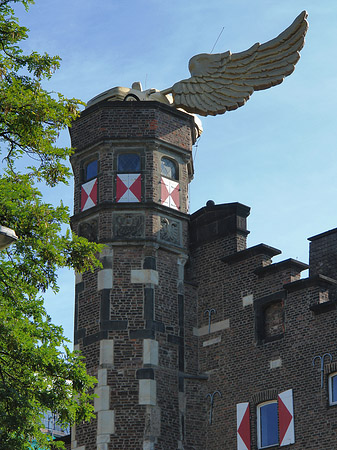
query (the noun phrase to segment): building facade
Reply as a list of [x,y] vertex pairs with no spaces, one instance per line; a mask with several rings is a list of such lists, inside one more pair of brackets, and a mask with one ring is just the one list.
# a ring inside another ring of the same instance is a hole
[[[102,269],[76,277],[75,320],[75,344],[85,356],[88,372],[97,377],[95,405],[96,420],[72,429],[72,448],[78,450],[210,450],[280,448],[332,450],[337,444],[337,376],[336,281],[337,229],[311,238],[309,266],[291,258],[274,264],[272,258],[282,252],[268,245],[246,246],[248,207],[239,203],[215,205],[212,201],[191,215],[188,208],[188,185],[193,176],[192,148],[198,134],[193,116],[157,102],[126,102],[102,100],[86,109],[70,130],[74,154],[71,161],[75,179],[75,204],[72,227],[78,234],[106,245],[101,255]],[[301,279],[301,272],[308,269],[310,275]]]

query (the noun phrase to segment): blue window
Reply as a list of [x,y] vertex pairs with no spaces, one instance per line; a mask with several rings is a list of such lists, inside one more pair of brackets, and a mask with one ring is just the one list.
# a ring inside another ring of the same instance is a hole
[[98,171],[98,162],[99,161],[95,160],[89,163],[88,163],[85,169],[85,181],[88,181],[96,177],[97,177]]
[[269,447],[278,444],[278,408],[277,401],[271,401],[258,405],[257,410],[257,428],[258,448],[261,449]]
[[135,153],[125,153],[127,154],[122,154],[118,155],[117,171],[120,173],[139,173],[141,169],[140,159],[140,155]]
[[177,164],[172,160],[168,158],[164,157],[161,160],[161,174],[165,177],[170,178],[174,180],[178,180],[178,171]]
[[329,376],[329,405],[336,405],[337,403],[337,373],[334,373]]

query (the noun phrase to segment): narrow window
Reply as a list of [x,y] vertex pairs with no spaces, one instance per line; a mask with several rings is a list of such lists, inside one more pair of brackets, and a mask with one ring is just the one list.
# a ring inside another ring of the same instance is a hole
[[329,375],[329,404],[330,406],[335,405],[337,404],[337,373],[332,373],[334,374]]
[[141,202],[142,196],[141,166],[141,159],[139,154],[135,153],[122,153],[117,156],[117,165],[116,188],[116,203],[129,202],[129,203],[136,202]]
[[176,163],[172,160],[168,158],[164,157],[161,160],[161,175],[165,177],[170,178],[174,180],[178,180],[178,168]]
[[86,168],[85,169],[85,181],[88,181],[96,177],[97,177],[98,171],[98,162],[99,161],[95,160],[87,164]]
[[179,177],[178,164],[173,160],[162,156],[161,163],[161,188],[160,201],[162,205],[169,207],[176,210],[180,210],[180,188],[178,179]]
[[278,444],[278,408],[277,401],[271,401],[258,405],[257,410],[257,432],[258,448],[261,449],[269,447]]
[[81,201],[80,210],[81,212],[91,208],[97,205],[98,201],[98,160],[92,160],[83,166],[83,183],[81,186]]

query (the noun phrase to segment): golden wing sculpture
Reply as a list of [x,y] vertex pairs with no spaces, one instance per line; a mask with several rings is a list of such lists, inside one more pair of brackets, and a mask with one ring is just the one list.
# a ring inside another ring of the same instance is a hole
[[254,91],[266,89],[281,83],[283,79],[294,71],[295,65],[300,57],[299,53],[304,44],[304,39],[308,26],[306,19],[307,14],[304,10],[287,29],[274,39],[262,44],[256,43],[249,49],[243,52],[233,54],[229,51],[216,54],[200,54],[192,57],[189,63],[190,78],[175,83],[171,88],[159,92],[164,95],[172,93],[174,107],[183,109],[188,112],[204,116],[222,114],[229,110],[234,110],[245,104]]

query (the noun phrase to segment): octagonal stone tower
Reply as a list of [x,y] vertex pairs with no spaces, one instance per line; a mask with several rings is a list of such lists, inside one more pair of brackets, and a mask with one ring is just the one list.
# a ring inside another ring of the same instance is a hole
[[96,420],[72,430],[72,448],[79,450],[135,449],[140,450],[181,448],[184,419],[184,265],[187,259],[188,233],[188,185],[193,176],[192,146],[196,138],[196,127],[192,116],[156,102],[114,102],[103,100],[87,108],[75,122],[70,131],[75,153],[71,159],[75,180],[75,202],[72,226],[75,232],[92,240],[106,245],[100,257],[103,268],[93,273],[85,273],[76,277],[75,320],[75,344],[83,353],[89,373],[98,379],[95,402]]

